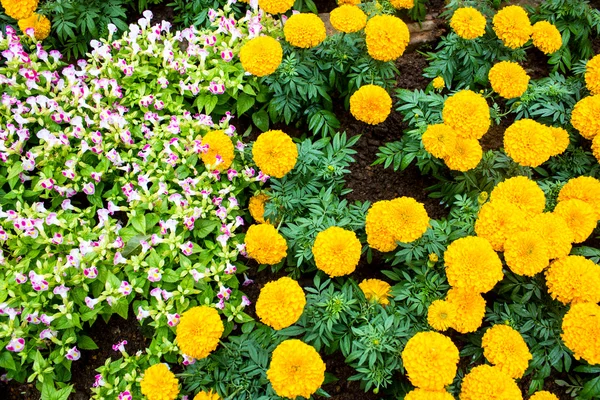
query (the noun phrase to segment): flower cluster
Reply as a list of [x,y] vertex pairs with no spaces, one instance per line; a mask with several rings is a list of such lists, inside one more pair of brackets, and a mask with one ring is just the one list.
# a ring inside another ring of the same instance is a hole
[[287,134],[279,130],[270,130],[259,135],[252,148],[252,155],[255,162],[262,172],[276,178],[281,178],[294,168],[298,155],[297,146]]
[[366,44],[369,55],[376,60],[383,61],[390,61],[395,60],[403,54],[410,39],[410,34],[407,25],[400,19],[394,16],[388,15],[377,15],[368,20],[365,30],[366,38]]
[[564,317],[562,323],[562,339],[564,343],[573,353],[576,359],[584,359],[590,364],[600,364],[600,305],[593,303],[580,303],[578,304],[573,304]]
[[557,131],[547,126],[530,119],[522,119],[515,122],[507,128],[504,134],[504,148],[507,154],[516,162],[523,166],[536,167],[547,161],[551,157],[557,155],[565,151],[569,141],[561,140],[561,136],[567,132]]
[[246,250],[249,257],[254,259],[261,264],[267,264],[271,265],[279,263],[287,255],[287,244],[284,238],[273,225],[264,223],[250,226],[246,234],[245,239]]
[[485,17],[476,9],[472,7],[463,7],[457,9],[452,16],[449,24],[459,37],[469,40],[475,39],[482,36],[485,32],[487,22]]
[[292,16],[287,20],[284,26],[284,33],[286,41],[293,46],[301,48],[311,48],[317,46],[326,39],[326,29],[324,23],[317,15],[310,13],[300,13]]
[[501,61],[493,66],[490,70],[488,75],[492,89],[505,99],[510,99],[520,97],[527,89],[530,78],[522,67],[518,63],[509,61]]
[[337,30],[346,33],[351,33],[360,31],[365,27],[367,20],[367,16],[359,7],[351,5],[342,5],[330,12],[330,19],[331,25]]
[[149,400],[175,400],[179,393],[179,384],[177,379],[173,373],[171,372],[166,364],[161,363],[159,364],[154,364],[146,370],[140,383],[141,393]]
[[217,310],[207,306],[197,306],[189,309],[183,313],[177,326],[177,330],[176,341],[182,353],[193,358],[200,359],[207,357],[211,352],[215,350],[224,331],[224,326]]
[[484,398],[491,400],[502,400],[506,399],[519,400],[523,399],[521,391],[514,380],[508,375],[497,367],[493,367],[485,364],[473,368],[463,379],[461,387],[460,400],[479,400]]
[[392,99],[384,88],[376,85],[363,85],[350,97],[350,113],[358,120],[369,124],[374,125],[384,122],[390,114],[392,105]]
[[277,330],[283,329],[295,323],[301,316],[306,304],[306,297],[300,285],[295,281],[288,277],[283,277],[278,280],[267,283],[261,290],[259,297],[256,303],[256,313],[263,323]]
[[486,331],[482,338],[482,346],[485,358],[492,364],[512,378],[521,378],[527,369],[532,356],[525,342],[519,332],[507,325],[495,325]]
[[507,47],[514,49],[521,47],[530,39],[533,29],[526,11],[523,7],[514,5],[513,5],[502,8],[493,18],[493,28],[498,38],[502,40],[503,44]]
[[261,77],[274,73],[282,62],[283,50],[280,43],[275,39],[269,36],[261,36],[252,39],[245,43],[240,50],[239,57],[244,69],[254,75]]
[[546,282],[550,295],[564,304],[589,302],[596,303],[600,302],[600,292],[598,289],[600,286],[600,266],[592,261],[581,256],[571,255],[554,261],[546,272]]
[[335,277],[347,275],[353,272],[358,264],[360,258],[362,246],[359,240],[354,232],[338,227],[333,226],[318,233],[313,246],[312,251],[317,268],[323,271],[331,277]]

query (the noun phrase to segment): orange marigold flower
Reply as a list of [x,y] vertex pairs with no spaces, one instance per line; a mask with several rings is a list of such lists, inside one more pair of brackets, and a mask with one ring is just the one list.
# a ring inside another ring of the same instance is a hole
[[570,179],[561,189],[558,196],[558,202],[571,199],[577,199],[585,202],[593,208],[596,214],[596,218],[600,220],[600,180],[587,176],[582,176]]
[[304,292],[298,283],[294,280],[288,277],[283,277],[275,281],[268,282],[261,290],[256,305],[256,313],[262,322],[276,330],[280,330],[290,326],[297,322],[303,312],[306,302],[306,298]]
[[444,123],[454,129],[459,137],[467,139],[480,139],[488,130],[491,123],[489,107],[485,99],[481,94],[468,90],[463,90],[454,94],[446,99],[443,108],[442,115]]
[[562,45],[562,36],[556,26],[547,21],[539,21],[532,26],[532,39],[533,45],[546,54],[550,54],[554,53],[560,49]]
[[392,103],[392,99],[384,88],[376,85],[363,85],[350,97],[350,113],[358,120],[369,124],[374,125],[384,122],[387,118],[391,111]]
[[453,128],[445,124],[437,124],[433,125],[429,125],[422,136],[422,140],[424,148],[435,157],[444,159],[451,150],[454,150],[457,138],[457,135]]
[[594,95],[600,95],[600,55],[596,55],[591,59],[587,62],[586,67],[585,77],[586,85],[589,91]]
[[391,290],[391,286],[387,282],[377,279],[364,279],[359,285],[359,287],[362,291],[368,301],[376,302],[384,306],[389,305],[389,299]]
[[367,50],[370,56],[375,59],[381,61],[390,61],[395,60],[403,54],[409,42],[410,34],[407,25],[399,18],[389,15],[377,15],[368,20],[365,30]]
[[546,240],[534,231],[523,231],[515,234],[509,237],[504,246],[504,257],[507,264],[511,271],[519,275],[532,276],[542,271],[548,266],[550,261],[549,250]]
[[600,306],[594,303],[573,304],[570,309],[563,318],[562,327],[563,332],[562,337],[564,343],[573,353],[576,360],[583,359],[592,365],[596,364],[600,364]]
[[505,180],[496,186],[491,193],[490,198],[491,202],[502,199],[513,204],[526,213],[529,218],[543,212],[546,203],[545,194],[536,182],[524,176],[517,176]]
[[495,64],[490,70],[488,74],[490,83],[494,91],[504,98],[509,99],[521,97],[526,92],[530,78],[522,67],[518,63],[509,61],[502,61]]
[[479,294],[468,289],[456,288],[452,288],[448,291],[446,301],[456,307],[456,317],[452,324],[452,328],[461,333],[466,333],[475,332],[482,324],[485,313],[485,309],[486,303],[483,297]]
[[565,257],[570,253],[574,237],[570,228],[562,217],[553,213],[543,213],[535,216],[528,222],[532,230],[542,237],[547,246],[550,259],[555,259]]
[[596,303],[600,302],[600,266],[582,256],[577,256],[573,255],[554,261],[546,272],[546,282],[550,295],[564,304],[589,302]]
[[508,6],[499,11],[493,18],[493,28],[495,33],[505,46],[514,49],[521,47],[530,39],[533,29],[526,11],[523,7],[512,5],[513,6]]
[[504,251],[504,245],[507,239],[513,235],[525,229],[527,224],[526,218],[527,214],[516,205],[505,199],[498,199],[485,203],[480,209],[477,220],[475,223],[475,231],[478,236],[487,239],[495,251]]
[[507,325],[495,325],[486,331],[482,338],[482,347],[484,351],[484,356],[489,362],[514,379],[521,378],[528,367],[532,356],[527,345],[519,332]]
[[462,382],[460,396],[460,400],[522,400],[523,398],[520,390],[516,383],[512,378],[497,367],[483,364],[473,368],[464,378]]
[[483,36],[487,22],[485,17],[476,9],[472,7],[463,7],[457,9],[454,13],[450,21],[450,25],[460,38],[471,40]]
[[600,95],[595,95],[586,97],[577,102],[572,111],[571,116],[571,123],[575,129],[577,129],[584,138],[588,139],[592,139],[600,133]]
[[537,167],[549,159],[553,153],[555,148],[555,141],[553,133],[550,128],[531,119],[522,119],[515,122],[507,128],[504,134],[504,148],[506,152],[514,161],[523,166]]
[[574,238],[573,243],[582,243],[591,235],[597,224],[597,219],[595,209],[587,203],[577,199],[569,199],[558,203],[553,212],[557,215],[561,216],[565,221],[573,234]]
[[317,268],[323,271],[331,277],[335,277],[347,275],[353,272],[356,268],[360,259],[362,247],[359,240],[354,232],[336,226],[332,226],[318,233],[313,246],[312,251]]
[[476,139],[468,139],[457,137],[454,146],[448,152],[444,158],[446,165],[452,170],[465,172],[474,168],[478,165],[481,160],[483,153],[482,147]]

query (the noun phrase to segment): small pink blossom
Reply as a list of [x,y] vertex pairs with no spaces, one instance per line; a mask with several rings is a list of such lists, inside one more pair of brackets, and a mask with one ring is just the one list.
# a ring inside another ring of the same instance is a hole
[[75,345],[74,347],[68,350],[66,356],[67,359],[72,361],[76,361],[80,359],[81,355],[81,353],[77,348]]
[[10,341],[6,346],[6,350],[13,352],[20,352],[24,349],[25,345],[25,340],[22,338],[14,338],[10,340]]
[[150,271],[149,269],[148,274],[147,279],[152,282],[158,282],[162,279],[162,275],[159,269],[157,268],[150,268]]

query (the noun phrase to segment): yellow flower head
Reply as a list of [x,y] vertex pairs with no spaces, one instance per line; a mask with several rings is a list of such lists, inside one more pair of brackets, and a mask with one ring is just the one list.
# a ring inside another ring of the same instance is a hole
[[433,79],[432,84],[434,88],[438,90],[442,90],[445,86],[445,81],[443,77],[441,76],[437,76],[437,77]]
[[301,48],[311,48],[317,46],[326,39],[326,29],[324,23],[317,15],[310,13],[299,13],[291,16],[284,25],[284,35],[286,40],[293,46]]
[[213,392],[211,389],[209,392],[202,391],[197,394],[196,395],[193,400],[221,400],[221,398],[218,394],[217,392]]
[[260,224],[265,223],[264,216],[265,208],[265,204],[269,198],[266,194],[260,194],[251,197],[249,201],[249,211],[254,220]]
[[534,216],[529,222],[530,228],[540,236],[546,243],[548,250],[548,255],[550,259],[556,259],[565,257],[570,253],[574,237],[572,232],[563,218],[556,214],[552,213],[544,213]]
[[230,137],[225,134],[223,130],[212,131],[206,134],[202,139],[202,146],[208,146],[208,151],[201,155],[202,160],[209,169],[214,169],[220,171],[224,171],[230,167],[234,159],[234,147]]
[[502,97],[508,99],[517,98],[521,96],[527,89],[530,78],[522,67],[518,63],[509,61],[502,61],[495,64],[490,70],[488,75],[492,89]]
[[444,123],[454,129],[459,137],[470,139],[480,139],[488,130],[491,123],[489,107],[485,99],[482,95],[469,90],[462,90],[447,98],[444,104],[442,115]]
[[303,312],[306,302],[305,294],[299,284],[294,280],[288,277],[283,277],[277,280],[267,283],[261,290],[256,305],[256,313],[262,322],[276,330],[280,330],[290,326],[298,321]]
[[31,16],[37,8],[39,0],[1,0],[0,2],[3,8],[6,15],[17,20],[25,19]]
[[360,87],[350,98],[350,111],[356,119],[369,124],[374,125],[384,122],[390,113],[392,105],[392,100],[386,90],[379,86],[368,84]]
[[600,364],[600,306],[594,303],[573,304],[570,309],[563,318],[562,325],[563,332],[561,336],[565,345],[574,353],[574,357],[578,360],[583,359],[590,364]]
[[559,400],[559,398],[555,395],[547,391],[539,391],[532,395],[529,400]]
[[582,136],[587,139],[593,139],[600,131],[600,95],[595,95],[586,97],[577,102],[571,114],[571,123],[575,129],[577,129]]
[[482,147],[476,139],[468,139],[457,137],[454,147],[450,150],[444,158],[446,165],[452,170],[465,172],[474,168],[478,165],[481,160],[483,153]]
[[551,156],[555,156],[560,154],[564,152],[567,148],[570,143],[570,138],[569,134],[565,129],[558,127],[549,127],[550,130],[554,139],[554,144],[551,152]]
[[418,388],[417,388],[406,394],[405,398],[404,396],[404,400],[454,400],[453,396],[445,390],[435,391],[430,391]]
[[476,9],[472,7],[463,7],[457,9],[454,13],[450,21],[450,25],[460,38],[469,40],[484,36],[487,21],[485,17]]
[[591,235],[597,224],[597,220],[596,213],[592,206],[585,202],[577,199],[570,199],[559,202],[555,208],[553,213],[563,218],[574,236],[573,243],[582,243]]
[[213,308],[204,305],[190,308],[182,314],[180,321],[176,329],[176,341],[182,353],[189,356],[197,359],[201,359],[206,357],[217,348],[220,339],[224,331],[224,326],[217,310]]
[[354,232],[338,227],[333,226],[317,234],[312,250],[314,258],[317,268],[323,271],[331,277],[335,277],[347,275],[353,272],[356,268],[360,259],[362,247],[359,240]]
[[587,176],[582,176],[570,179],[561,189],[558,196],[558,202],[571,199],[577,199],[588,203],[594,210],[596,214],[596,218],[600,220],[600,180]]
[[503,199],[515,205],[530,217],[542,213],[545,207],[546,198],[543,191],[536,182],[524,176],[518,176],[507,179],[496,186],[491,193],[490,197],[492,202]]
[[457,311],[456,305],[444,300],[437,300],[432,302],[428,309],[428,314],[427,319],[430,326],[439,331],[444,331],[453,326],[456,317]]
[[269,36],[261,36],[252,39],[245,43],[240,50],[240,60],[245,71],[259,77],[269,75],[276,71],[282,61],[283,51],[280,43],[275,39]]
[[422,136],[422,140],[424,148],[435,157],[440,158],[446,157],[450,151],[454,149],[457,141],[457,135],[454,129],[445,124],[436,124],[434,125],[428,125],[427,129]]
[[595,56],[587,62],[586,67],[585,77],[586,85],[589,91],[594,95],[600,95],[600,54]]
[[289,136],[282,131],[278,130],[270,130],[259,135],[252,148],[252,156],[257,166],[266,174],[276,178],[281,178],[293,169],[296,163],[298,155],[297,146]]
[[532,39],[533,45],[546,54],[550,54],[554,53],[560,49],[562,45],[562,36],[556,26],[547,21],[539,21],[532,26]]
[[503,278],[502,265],[500,259],[488,241],[484,238],[473,236],[469,236],[455,240],[450,244],[444,254],[444,260],[446,268],[446,274],[450,285],[456,288],[463,288],[478,293],[484,293],[489,291]]
[[414,7],[414,0],[390,0],[391,5],[395,8],[398,9],[410,9]]
[[514,379],[521,378],[527,369],[532,356],[527,345],[519,332],[507,325],[495,325],[486,331],[482,338],[482,347],[484,351],[484,357],[492,364]]
[[504,246],[504,257],[507,264],[511,271],[519,275],[532,276],[544,270],[549,265],[550,259],[549,252],[550,250],[544,238],[534,231],[524,231],[515,234],[509,237]]
[[600,302],[600,266],[582,256],[577,256],[573,255],[554,261],[546,273],[546,282],[550,295],[564,304],[589,302],[596,303]]
[[460,397],[461,400],[522,400],[523,398],[520,390],[516,383],[512,378],[497,367],[484,364],[473,368],[464,378],[462,382]]
[[453,321],[451,327],[457,331],[464,334],[465,333],[475,332],[481,326],[485,313],[486,302],[481,295],[468,289],[456,288],[452,288],[448,291],[446,301],[448,302],[456,308],[456,316]]
[[594,137],[592,141],[592,146],[591,148],[594,156],[598,161],[600,164],[600,135],[598,135]]
[[179,384],[177,379],[173,373],[169,369],[165,363],[152,365],[152,366],[145,370],[143,377],[140,383],[141,392],[149,400],[175,400],[179,393]]
[[388,15],[378,15],[368,20],[365,30],[366,36],[366,43],[368,52],[371,57],[380,61],[390,61],[395,60],[403,54],[410,39],[410,34],[407,25],[400,19],[394,16]]
[[279,263],[287,254],[287,244],[285,238],[278,232],[276,228],[269,224],[260,224],[250,226],[245,237],[246,250],[249,257],[254,259],[259,263],[273,265]]
[[525,212],[514,204],[505,199],[498,199],[485,203],[480,209],[477,220],[475,223],[475,231],[478,236],[487,239],[490,243],[495,251],[504,251],[504,246],[507,239],[516,233],[525,229],[527,225],[526,216]]
[[323,382],[325,377],[325,365],[315,348],[296,339],[291,339],[281,342],[273,352],[270,365],[266,375],[278,396],[294,399],[299,396],[308,398],[319,389]]
[[365,27],[367,19],[366,15],[359,7],[350,5],[341,5],[330,12],[330,19],[331,25],[337,30],[346,33],[351,33],[359,31]]
[[45,39],[49,36],[51,29],[51,24],[49,19],[45,16],[33,13],[30,17],[18,20],[19,27],[24,34],[28,28],[34,28],[34,35],[37,40],[41,41]]
[[523,166],[537,167],[549,159],[555,147],[555,140],[552,131],[548,127],[530,119],[522,119],[515,122],[507,128],[504,134],[504,148],[506,152],[514,161]]
[[294,0],[258,0],[258,4],[261,9],[270,14],[277,14],[284,13],[291,9],[294,3]]
[[530,39],[533,29],[526,11],[523,7],[512,5],[513,6],[508,6],[499,11],[493,18],[493,28],[498,38],[502,40],[503,44],[507,47],[514,49],[521,47]]
[[337,4],[340,6],[343,5],[351,5],[356,6],[360,4],[362,2],[359,0],[338,0]]
[[368,301],[378,302],[380,304],[384,306],[389,305],[389,298],[391,295],[391,287],[388,283],[378,279],[365,279],[359,284],[359,288],[361,289],[365,296]]
[[429,218],[423,204],[410,197],[400,197],[390,201],[389,205],[392,220],[389,221],[390,231],[397,242],[408,243],[419,239],[425,232],[429,225]]
[[367,212],[365,226],[367,237],[367,242],[371,248],[384,252],[388,252],[394,250],[397,246],[396,240],[392,234],[390,223],[391,219],[390,206],[390,201],[385,200],[373,203]]

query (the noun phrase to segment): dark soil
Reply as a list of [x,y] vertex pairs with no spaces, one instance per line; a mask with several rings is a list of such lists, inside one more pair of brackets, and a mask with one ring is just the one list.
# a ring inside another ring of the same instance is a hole
[[492,150],[496,150],[503,147],[503,143],[504,133],[507,128],[514,122],[514,115],[510,114],[502,119],[500,125],[493,125],[485,135],[480,139],[480,143],[484,151]]
[[[348,378],[357,373],[353,368],[346,364],[344,358],[340,352],[333,353],[335,354],[323,356],[323,359],[326,364],[326,371],[336,377],[337,381],[329,383],[323,386],[323,388],[327,393],[331,395],[330,399],[341,400],[374,400],[380,398],[371,392],[365,393],[363,389],[360,388],[360,383],[357,381],[348,381]],[[323,398],[319,396],[316,398]]]
[[527,51],[527,60],[523,63],[523,67],[529,75],[531,79],[538,79],[548,77],[551,69],[548,63],[548,56],[538,49],[534,47],[530,47]]
[[396,63],[397,68],[400,72],[397,78],[397,87],[410,90],[421,89],[425,89],[429,83],[430,79],[423,77],[423,70],[428,66],[428,62],[424,56],[416,51],[412,52],[407,52],[400,57]]

